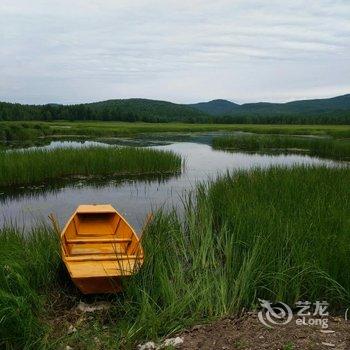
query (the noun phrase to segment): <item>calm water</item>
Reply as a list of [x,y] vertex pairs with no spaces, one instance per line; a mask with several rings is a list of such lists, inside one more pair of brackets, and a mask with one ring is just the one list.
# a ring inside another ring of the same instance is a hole
[[[110,203],[123,214],[137,230],[141,228],[147,213],[161,207],[171,207],[179,204],[181,195],[191,190],[196,183],[212,178],[229,170],[250,169],[257,167],[265,168],[274,165],[292,166],[298,164],[328,165],[333,166],[338,163],[328,160],[323,160],[303,155],[274,155],[252,154],[238,152],[232,153],[213,150],[207,142],[208,138],[201,136],[197,137],[189,136],[191,141],[177,142],[171,141],[171,139],[154,142],[155,146],[148,146],[156,149],[171,150],[181,155],[187,161],[181,175],[163,179],[144,179],[128,178],[90,183],[83,181],[59,185],[54,188],[47,186],[42,186],[31,189],[19,189],[14,193],[0,193],[0,226],[10,222],[15,222],[19,225],[29,227],[38,221],[47,220],[47,214],[55,212],[62,226],[79,204],[98,203]],[[93,142],[53,142],[44,147],[60,147],[69,145],[77,147],[85,147]],[[97,141],[92,144],[102,144]],[[133,143],[129,139],[127,143]]]

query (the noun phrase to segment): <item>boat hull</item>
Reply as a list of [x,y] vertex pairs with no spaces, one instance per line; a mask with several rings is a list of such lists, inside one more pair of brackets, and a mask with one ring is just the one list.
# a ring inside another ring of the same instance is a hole
[[117,293],[122,291],[121,280],[138,272],[143,262],[143,251],[138,237],[133,229],[127,222],[124,217],[120,214],[110,205],[80,205],[73,214],[67,223],[61,234],[61,245],[62,259],[73,282],[83,294]]
[[84,294],[99,294],[114,293],[118,293],[122,291],[121,281],[120,277],[89,277],[85,278],[71,278],[76,287]]

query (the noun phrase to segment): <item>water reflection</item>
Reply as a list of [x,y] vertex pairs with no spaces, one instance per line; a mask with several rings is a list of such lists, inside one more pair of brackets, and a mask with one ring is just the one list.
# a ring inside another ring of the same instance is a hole
[[5,189],[0,189],[0,203],[10,199],[26,198],[33,198],[42,196],[44,194],[54,194],[63,188],[68,187],[77,189],[88,186],[96,188],[103,188],[107,186],[119,186],[127,184],[134,184],[140,181],[147,183],[157,182],[159,184],[166,183],[170,178],[181,176],[181,171],[177,173],[161,174],[134,175],[122,176],[116,176],[112,179],[110,177],[102,177],[86,178],[82,177],[61,179],[55,180],[55,182],[32,186],[21,186],[17,188]]

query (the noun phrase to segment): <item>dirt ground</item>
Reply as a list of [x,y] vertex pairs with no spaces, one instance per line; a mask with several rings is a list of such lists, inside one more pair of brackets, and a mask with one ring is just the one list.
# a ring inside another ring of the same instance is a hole
[[[322,328],[320,324],[311,326],[306,324],[299,325],[296,321],[301,318],[294,315],[292,321],[285,325],[278,324],[269,329],[260,322],[256,312],[248,312],[240,317],[225,318],[209,324],[195,326],[178,334],[172,334],[169,338],[180,337],[183,342],[176,350],[195,350],[199,349],[208,350],[260,350],[264,349],[275,350],[325,350],[329,349],[350,350],[350,321],[345,321],[344,315],[323,318],[328,321],[328,328]],[[81,332],[92,327],[94,319],[98,317],[100,321],[106,318],[105,335],[108,338],[108,308],[110,304],[104,301],[90,303],[85,299],[87,303],[79,302],[73,296],[70,300],[66,298],[64,303],[59,303],[63,299],[57,294],[57,309],[61,310],[60,314],[50,315],[50,323],[54,331],[56,339],[76,329]],[[85,349],[85,343],[81,344],[82,338],[65,339],[63,349],[69,344],[74,350]],[[147,349],[166,348],[157,344]],[[105,349],[104,344],[94,347],[98,349]],[[92,334],[87,333],[87,340]],[[88,310],[92,307],[97,311]],[[310,323],[307,318],[304,323]]]
[[328,329],[322,329],[321,326],[298,325],[293,321],[286,325],[276,325],[272,328],[269,328],[260,323],[256,313],[251,313],[239,318],[227,318],[216,322],[210,325],[196,326],[189,330],[177,335],[183,338],[184,342],[179,349],[183,350],[204,349],[219,349],[223,350],[236,349],[241,349],[258,350],[262,349],[281,350],[293,350],[300,349],[307,350],[339,349],[350,350],[350,323],[339,317],[328,317]]

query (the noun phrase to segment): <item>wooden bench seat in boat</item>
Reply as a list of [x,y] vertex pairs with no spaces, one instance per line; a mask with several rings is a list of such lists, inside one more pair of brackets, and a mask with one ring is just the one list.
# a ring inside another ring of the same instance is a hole
[[[115,280],[114,277],[119,276],[117,277],[129,276],[135,273],[135,267],[140,268],[136,264],[138,260],[134,259],[132,260],[121,260],[117,263],[114,261],[100,261],[96,263],[92,264],[88,261],[74,262],[70,262],[68,270],[70,274],[73,279],[78,279],[87,278],[86,282],[90,283],[90,284],[95,282],[92,278],[103,278],[110,279],[114,280],[117,284],[119,280]],[[98,288],[95,283],[90,286],[94,290]],[[87,290],[88,286],[83,289]],[[112,288],[113,283],[111,283]]]
[[139,257],[135,255],[117,254],[110,253],[106,254],[90,254],[74,256],[66,257],[66,261],[72,262],[70,261],[103,261],[108,260],[113,261],[122,260],[126,260],[131,259],[129,260],[138,259]]
[[130,243],[132,240],[132,238],[115,238],[101,237],[97,238],[83,237],[79,237],[81,238],[77,238],[67,239],[67,243],[78,243],[82,244],[91,243]]
[[71,244],[67,245],[67,250],[70,256],[80,255],[95,254],[126,254],[127,246],[126,248],[126,243],[117,244],[105,243],[87,243],[85,244]]

